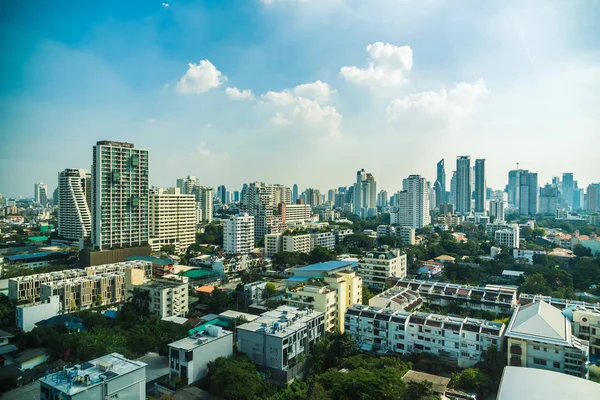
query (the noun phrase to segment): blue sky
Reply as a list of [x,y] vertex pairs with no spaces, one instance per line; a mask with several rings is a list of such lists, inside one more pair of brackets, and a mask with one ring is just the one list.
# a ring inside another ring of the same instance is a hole
[[448,177],[458,154],[487,159],[488,185],[500,189],[506,184],[507,171],[516,165],[539,172],[541,184],[563,172],[574,172],[581,185],[600,181],[600,165],[596,142],[600,135],[600,2],[590,1],[293,0],[173,1],[166,4],[147,0],[90,2],[73,1],[11,0],[0,2],[0,31],[2,47],[0,92],[0,192],[7,196],[32,196],[34,182],[42,181],[55,188],[57,172],[65,168],[90,168],[93,143],[103,139],[129,141],[150,151],[152,185],[173,186],[177,177],[196,174],[205,185],[225,184],[231,191],[252,180],[325,189],[351,184],[357,169],[364,168],[375,175],[379,188],[393,192],[399,189],[403,178],[416,172],[434,180],[436,161],[445,157]]

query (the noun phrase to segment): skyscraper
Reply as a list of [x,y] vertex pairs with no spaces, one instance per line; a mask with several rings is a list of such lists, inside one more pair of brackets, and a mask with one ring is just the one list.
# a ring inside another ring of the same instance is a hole
[[437,164],[437,173],[436,180],[434,184],[434,189],[436,193],[436,208],[440,204],[446,202],[446,176],[445,172],[444,159],[441,159]]
[[292,190],[292,204],[296,204],[296,202],[299,198],[299,188],[297,184],[294,184]]
[[211,223],[213,215],[213,201],[214,197],[213,192],[213,188],[205,186],[199,186],[194,188],[194,193],[196,196],[197,222],[202,223]]
[[521,174],[525,170],[518,169],[509,171],[507,193],[508,191],[508,203],[515,207],[519,209],[520,189],[520,178]]
[[224,185],[220,185],[217,189],[217,197],[221,203],[222,204],[227,204],[226,193],[227,193],[226,188]]
[[92,181],[92,243],[96,249],[103,250],[118,247],[147,245],[149,236],[149,185],[148,181],[149,169],[148,151],[134,148],[133,144],[129,143],[109,141],[99,141],[93,148]]
[[238,202],[240,201],[240,192],[236,190],[233,193],[233,202],[237,203]]
[[505,202],[501,200],[493,199],[495,200],[490,200],[489,205],[490,216],[494,218],[494,222],[497,223],[504,221],[505,215]]
[[485,164],[485,159],[477,159],[475,162],[475,204],[474,211],[480,213],[484,213],[486,210],[486,187]]
[[562,178],[562,195],[564,204],[568,206],[573,206],[573,189],[575,188],[574,179],[573,173],[563,173]]
[[91,202],[91,176],[89,171],[82,169],[66,169],[58,174],[58,230],[59,236],[67,239],[76,240],[82,239],[90,237],[92,224],[92,219],[90,210]]
[[380,207],[386,207],[388,204],[388,192],[384,190],[382,190],[378,193],[377,198],[377,206]]
[[588,185],[586,193],[586,209],[591,212],[600,211],[600,183],[593,183]]
[[525,215],[534,215],[538,213],[539,203],[539,199],[538,178],[537,173],[533,173],[525,170],[520,173],[519,203],[519,213]]
[[200,186],[200,182],[197,177],[193,176],[189,176],[182,178],[178,178],[176,182],[176,187],[180,189],[180,194],[196,194],[195,189]]
[[223,248],[226,253],[231,254],[246,254],[252,252],[254,249],[254,240],[255,236],[254,231],[254,217],[250,216],[246,213],[242,213],[231,217],[225,222],[223,232]]
[[457,190],[457,173],[458,172],[454,171],[453,172],[450,184],[450,191],[448,199],[448,203],[454,205],[456,208]]
[[419,175],[410,175],[407,180],[407,190],[399,192],[398,220],[398,224],[404,226],[410,226],[416,229],[421,228],[430,224],[429,205],[429,199],[426,179]]
[[149,232],[150,238],[149,243],[153,251],[159,251],[162,246],[173,245],[178,252],[185,252],[189,246],[195,242],[196,224],[196,203],[194,194],[181,194],[181,189],[177,188],[169,189],[151,189],[149,197]]
[[362,192],[361,186],[363,181],[366,179],[366,174],[363,168],[357,172],[356,177],[356,182],[354,186],[353,210],[353,213],[360,216],[363,205]]
[[552,185],[548,184],[541,188],[540,189],[539,206],[539,210],[538,210],[540,214],[548,214],[555,215],[558,207],[558,188]]
[[364,218],[368,216],[376,216],[377,212],[376,207],[376,200],[377,194],[375,177],[369,173],[365,173],[364,168],[357,172],[357,179],[354,188],[354,193],[353,210],[354,214],[358,215]]
[[459,156],[457,159],[457,167],[456,171],[457,175],[456,187],[456,212],[464,214],[469,214],[471,210],[471,175],[470,156]]
[[43,206],[46,206],[48,201],[47,202],[48,192],[48,188],[46,184],[39,182],[41,183],[36,183],[34,186],[34,202]]

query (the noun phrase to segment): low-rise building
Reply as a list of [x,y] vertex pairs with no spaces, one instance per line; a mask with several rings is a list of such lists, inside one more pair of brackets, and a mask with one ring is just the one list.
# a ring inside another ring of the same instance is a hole
[[413,245],[415,244],[415,229],[409,226],[402,226],[382,225],[377,226],[377,236],[395,236],[401,239],[402,242],[406,244]]
[[566,317],[562,315],[560,310],[543,301],[538,301],[517,308],[512,317],[506,330],[507,344],[507,365],[512,366],[545,369],[586,378],[588,377],[589,355],[588,342],[577,338],[571,333],[571,324]]
[[418,280],[401,279],[396,281],[395,288],[406,288],[418,293],[426,303],[440,307],[456,306],[467,309],[486,311],[499,314],[509,314],[518,306],[517,297],[517,288],[513,286],[508,286],[488,285],[484,287],[479,287],[441,282],[426,281]]
[[156,279],[143,285],[137,287],[141,290],[147,290],[149,293],[149,308],[150,312],[158,315],[161,319],[174,316],[181,317],[185,317],[189,311],[188,306],[188,278],[172,275],[168,275],[160,279]]
[[334,250],[336,242],[334,233],[330,231],[325,232],[310,233],[310,248],[311,250],[317,247],[322,247],[330,250]]
[[459,225],[464,221],[464,217],[462,215],[454,214],[445,214],[437,217],[436,222],[438,224],[442,225],[446,225],[450,227]]
[[36,323],[53,317],[57,315],[61,312],[61,304],[59,296],[50,296],[46,301],[34,303],[19,305],[16,306],[16,326],[23,330],[25,332],[29,332],[35,328]]
[[389,278],[405,278],[407,271],[407,258],[406,254],[402,254],[399,248],[391,251],[372,251],[368,252],[360,259],[358,267],[358,273],[363,279],[363,285],[377,289],[383,289],[386,283]]
[[68,400],[111,399],[135,399],[142,400],[146,398],[146,368],[147,364],[140,361],[132,361],[117,353],[113,353],[70,368],[65,368],[53,373],[49,373],[40,380],[40,400],[55,400],[59,399]]
[[600,361],[600,307],[570,306],[571,312],[565,309],[562,314],[566,316],[572,324],[572,333],[579,338],[588,342],[589,344],[589,354],[591,362],[596,362]]
[[536,295],[524,293],[520,293],[518,301],[520,305],[524,305],[532,303],[538,301],[543,301],[561,310],[571,306],[579,306],[587,308],[600,308],[600,302],[592,303],[583,301],[566,299],[560,298],[556,298],[549,296],[545,296],[537,294]]
[[334,229],[333,232],[335,239],[336,244],[342,243],[344,238],[347,236],[352,235],[353,233],[352,229],[348,228],[344,229]]
[[237,347],[238,351],[245,354],[257,367],[261,371],[270,373],[271,378],[280,382],[288,382],[292,380],[302,371],[305,357],[309,354],[314,345],[325,336],[325,313],[309,309],[303,309],[287,306],[281,306],[274,310],[265,312],[256,320],[237,327]]
[[413,311],[419,308],[423,304],[423,300],[417,292],[404,288],[391,288],[369,299],[369,306],[383,308],[387,308],[396,311],[396,310],[403,311]]
[[516,229],[504,229],[498,230],[494,232],[494,237],[496,244],[502,246],[506,246],[510,248],[518,248],[520,245],[519,232],[518,228]]
[[462,368],[468,368],[481,361],[482,354],[492,346],[501,349],[505,325],[480,319],[451,317],[443,315],[417,312],[395,311],[390,309],[358,305],[354,305],[347,310],[345,320],[345,330],[355,339],[362,350],[369,351],[374,351],[380,354],[402,354],[429,353],[438,356],[442,362],[455,364]]
[[312,250],[311,243],[311,234],[300,231],[288,230],[282,233],[273,233],[265,235],[265,257],[271,257],[278,252],[284,251],[285,252],[291,252],[308,253]]
[[220,357],[227,357],[233,355],[233,333],[224,330],[220,327],[208,324],[203,332],[196,332],[192,336],[173,342],[168,345],[169,351],[169,358],[170,380],[173,381],[178,378],[187,385],[198,381],[208,375],[208,364]]
[[428,261],[423,261],[419,264],[419,268],[417,270],[418,275],[423,276],[430,278],[436,276],[441,275],[444,269],[444,264],[433,260],[426,260]]
[[522,249],[517,248],[513,249],[513,256],[515,260],[521,260],[526,263],[528,264],[532,264],[533,262],[533,257],[536,255],[544,255],[547,253],[543,250],[536,250]]
[[266,287],[267,282],[259,281],[255,281],[257,282],[252,282],[244,285],[244,293],[246,301],[246,305],[250,305],[259,302],[263,300],[263,294]]

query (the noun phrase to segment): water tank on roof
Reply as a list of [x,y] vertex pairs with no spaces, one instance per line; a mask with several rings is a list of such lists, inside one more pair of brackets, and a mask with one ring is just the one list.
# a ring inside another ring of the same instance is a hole
[[208,325],[206,328],[206,332],[208,335],[209,336],[213,337],[217,337],[221,336],[222,332],[222,328],[217,326],[212,325]]

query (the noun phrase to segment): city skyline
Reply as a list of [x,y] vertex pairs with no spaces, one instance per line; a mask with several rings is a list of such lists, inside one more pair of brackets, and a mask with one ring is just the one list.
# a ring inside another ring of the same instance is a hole
[[[540,186],[566,171],[573,172],[580,188],[598,180],[593,146],[585,146],[600,125],[595,106],[600,100],[600,54],[597,48],[598,30],[588,3],[506,2],[473,6],[433,1],[417,6],[384,0],[375,5],[342,0],[320,1],[253,1],[236,6],[216,2],[171,2],[168,7],[157,3],[134,6],[109,1],[96,5],[93,13],[86,4],[59,1],[53,3],[0,5],[0,30],[10,56],[1,61],[0,100],[4,104],[1,122],[0,170],[13,172],[0,176],[0,192],[9,197],[31,197],[33,183],[44,182],[55,189],[57,173],[67,168],[91,169],[90,146],[100,140],[131,142],[150,153],[150,185],[171,188],[179,176],[197,175],[204,186],[240,188],[244,182],[259,181],[325,189],[352,185],[352,172],[362,168],[376,175],[378,187],[393,193],[400,189],[402,178],[417,173],[434,183],[439,159],[447,159],[447,177],[451,178],[453,160],[461,153],[486,160],[486,177],[489,187],[503,190],[509,170],[519,167],[538,173]],[[566,138],[578,151],[564,152]],[[362,153],[367,144],[378,151]]]

